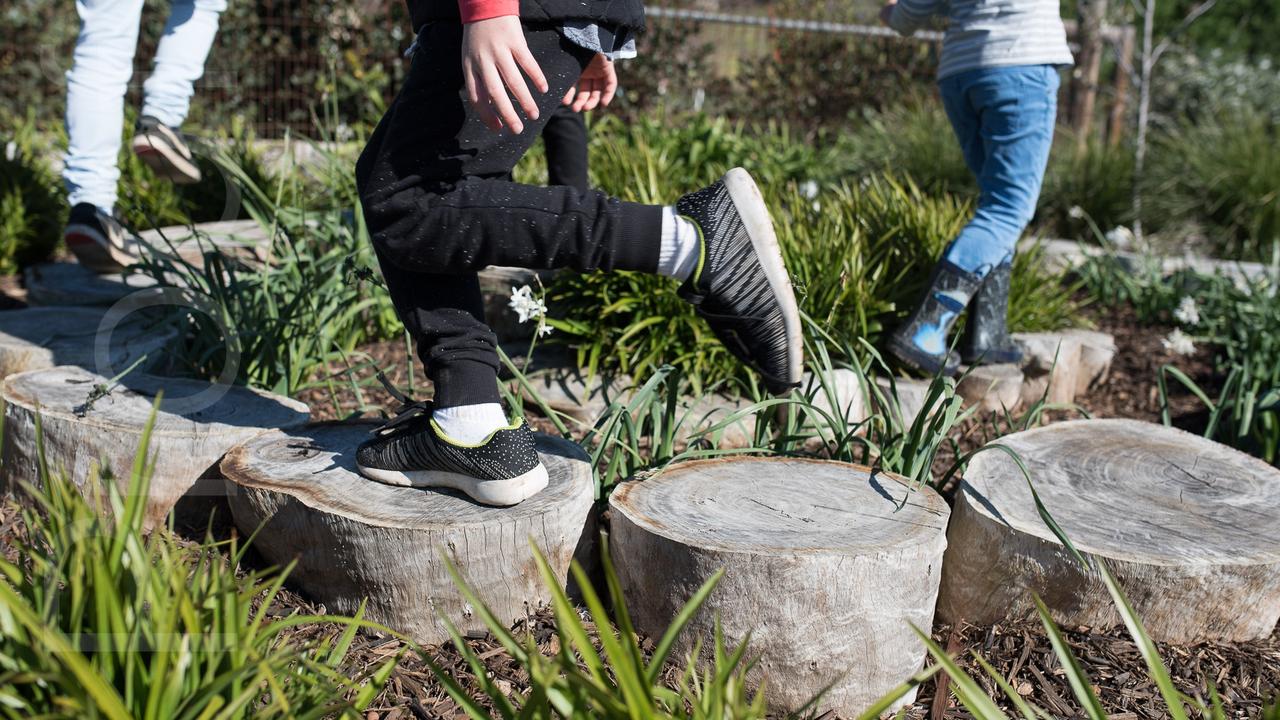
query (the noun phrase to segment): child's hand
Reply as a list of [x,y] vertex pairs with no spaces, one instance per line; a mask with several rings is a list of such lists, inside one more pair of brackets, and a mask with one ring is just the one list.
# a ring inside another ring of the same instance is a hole
[[889,26],[891,17],[897,0],[890,0],[884,4],[879,13],[879,18],[882,24]]
[[529,119],[538,119],[539,111],[522,75],[521,70],[531,79],[540,93],[548,92],[548,83],[528,48],[519,16],[510,15],[469,23],[464,26],[462,60],[464,77],[470,101],[486,126],[498,133],[505,125],[517,134],[523,132],[523,124],[507,94],[508,89]]
[[599,106],[608,106],[614,97],[618,85],[614,63],[602,54],[597,54],[584,70],[576,86],[571,87],[561,102],[576,112],[592,110]]

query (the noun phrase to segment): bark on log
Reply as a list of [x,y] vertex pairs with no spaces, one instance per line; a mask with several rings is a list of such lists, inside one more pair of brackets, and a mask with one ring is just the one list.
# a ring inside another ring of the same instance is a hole
[[113,375],[124,370],[145,355],[143,369],[158,361],[165,345],[175,337],[176,329],[170,324],[151,320],[142,314],[130,317],[120,323],[104,341],[108,343],[110,367],[98,367],[97,343],[106,311],[93,308],[59,307],[55,308],[32,308],[0,312],[0,378],[26,371],[71,365],[89,368]]
[[[103,396],[95,388],[109,385],[108,379],[80,368],[60,367],[10,376],[4,383],[5,423],[3,465],[0,476],[6,487],[18,487],[17,481],[38,481],[35,424],[37,409],[42,423],[44,452],[51,472],[63,471],[84,491],[89,478],[108,467],[123,493],[128,490],[131,470],[145,425],[151,415],[157,393],[164,391],[147,450],[155,464],[147,502],[146,527],[156,527],[198,480],[216,470],[216,463],[231,447],[270,428],[299,426],[308,422],[309,410],[300,402],[240,387],[217,386],[197,380],[158,377],[139,373],[130,374]],[[221,495],[221,483],[212,486]]]
[[1024,460],[1042,502],[1076,547],[1095,564],[1087,571],[1080,568],[1040,518],[1027,484],[1012,458],[999,450],[979,454],[969,465],[951,522],[939,607],[943,618],[985,624],[1034,614],[1032,592],[1039,594],[1063,625],[1108,628],[1121,620],[1095,566],[1104,559],[1154,638],[1167,642],[1240,641],[1269,637],[1280,618],[1280,472],[1258,459],[1183,431],[1130,420],[1085,420],[1060,423],[1000,439]]
[[831,683],[821,707],[855,715],[921,668],[926,651],[910,627],[932,627],[949,509],[933,490],[909,491],[903,478],[843,463],[781,458],[736,458],[681,463],[654,477],[621,485],[611,496],[613,551],[629,609],[640,633],[659,637],[692,593],[718,569],[725,569],[723,580],[677,644],[677,658],[690,651],[696,639],[709,650],[717,614],[729,645],[739,645],[750,632],[749,655],[762,657],[747,679],[752,685],[767,681],[771,711],[796,711]]
[[444,557],[448,557],[496,615],[509,623],[534,612],[550,599],[534,564],[530,543],[537,542],[563,584],[572,558],[590,547],[583,532],[595,500],[589,460],[581,448],[564,440],[539,435],[537,447],[550,474],[549,488],[513,508],[485,507],[452,490],[393,487],[366,480],[355,470],[355,450],[375,425],[330,423],[262,435],[230,451],[221,464],[233,517],[243,533],[257,532],[255,548],[273,563],[298,562],[290,578],[303,592],[332,611],[350,615],[367,598],[366,617],[405,633],[422,643],[437,644],[449,640],[441,617],[447,617],[462,632],[483,631],[483,625],[452,584]]

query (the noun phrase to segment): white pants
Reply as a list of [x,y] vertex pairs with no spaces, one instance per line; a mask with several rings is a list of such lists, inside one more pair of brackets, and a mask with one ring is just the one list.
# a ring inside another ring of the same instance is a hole
[[[72,69],[67,73],[67,97],[66,120],[69,142],[63,176],[71,205],[86,201],[109,213],[115,204],[119,171],[117,163],[123,129],[124,99],[132,70],[144,0],[78,0],[76,4],[81,23]],[[226,8],[226,0],[172,0],[164,33],[156,53],[154,71],[144,84],[143,115],[152,115],[166,125],[179,126],[186,118],[194,84],[203,74],[204,64],[215,37],[220,13]]]

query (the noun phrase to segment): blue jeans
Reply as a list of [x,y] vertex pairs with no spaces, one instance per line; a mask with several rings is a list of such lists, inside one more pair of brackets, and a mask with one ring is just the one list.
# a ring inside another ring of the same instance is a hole
[[[109,212],[115,204],[119,174],[117,163],[123,129],[124,99],[132,70],[144,0],[78,0],[76,4],[81,23],[72,68],[67,74],[67,97],[66,120],[69,144],[63,176],[72,206],[85,201]],[[226,0],[172,0],[164,33],[157,48],[154,71],[144,85],[143,115],[152,115],[166,125],[179,126],[186,118],[195,81],[200,78],[217,30],[219,16],[226,6]]]
[[980,196],[977,212],[947,250],[946,259],[979,277],[1012,258],[1018,240],[1033,216],[1043,180],[1055,128],[1059,74],[1053,65],[980,68],[952,75],[939,81],[944,107],[958,139],[967,165],[979,180]]

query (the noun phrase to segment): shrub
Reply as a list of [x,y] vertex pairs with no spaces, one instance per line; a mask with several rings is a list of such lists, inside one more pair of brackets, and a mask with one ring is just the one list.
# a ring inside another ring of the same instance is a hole
[[67,208],[59,181],[29,140],[20,136],[10,142],[0,160],[0,274],[16,273],[28,265],[45,260],[55,249],[60,239]]
[[[360,625],[370,625],[357,618],[271,614],[285,574],[270,571],[239,574],[235,568],[245,552],[237,543],[182,543],[162,529],[144,537],[142,525],[150,478],[146,447],[154,416],[148,425],[123,497],[114,477],[91,478],[83,490],[99,500],[91,503],[69,479],[41,464],[40,476],[22,490],[33,507],[23,511],[17,537],[0,565],[0,691],[5,717],[83,718],[249,718],[358,717],[398,662],[398,657],[350,677],[338,671]],[[290,635],[290,628],[325,623],[333,624],[305,645]]]
[[1112,147],[1100,140],[1091,139],[1081,147],[1070,132],[1060,128],[1047,170],[1036,219],[1036,224],[1059,237],[1078,238],[1092,238],[1086,217],[1077,217],[1073,209],[1078,208],[1097,225],[1108,229],[1132,223],[1132,198],[1134,175],[1132,150],[1127,147]]
[[1280,74],[1277,70],[1276,59],[1263,57],[1253,60],[1241,58],[1226,58],[1219,50],[1198,53],[1185,47],[1174,46],[1162,59],[1158,69],[1159,76],[1153,85],[1152,110],[1156,120],[1162,124],[1187,122],[1196,123],[1213,123],[1220,117],[1244,114],[1270,118],[1271,123],[1280,123]]
[[949,120],[939,102],[931,96],[918,95],[909,101],[882,111],[866,113],[864,125],[857,126],[846,136],[841,137],[839,147],[841,154],[857,159],[857,167],[861,173],[884,172],[910,177],[931,193],[952,193],[977,197],[977,182],[965,162]]
[[1208,234],[1208,243],[1218,257],[1269,261],[1274,246],[1280,242],[1280,135],[1274,122],[1256,112],[1222,116],[1199,124],[1181,124],[1155,137],[1151,154],[1150,177],[1145,180],[1145,196],[1152,225],[1161,229],[1176,229],[1181,225],[1200,222]]

